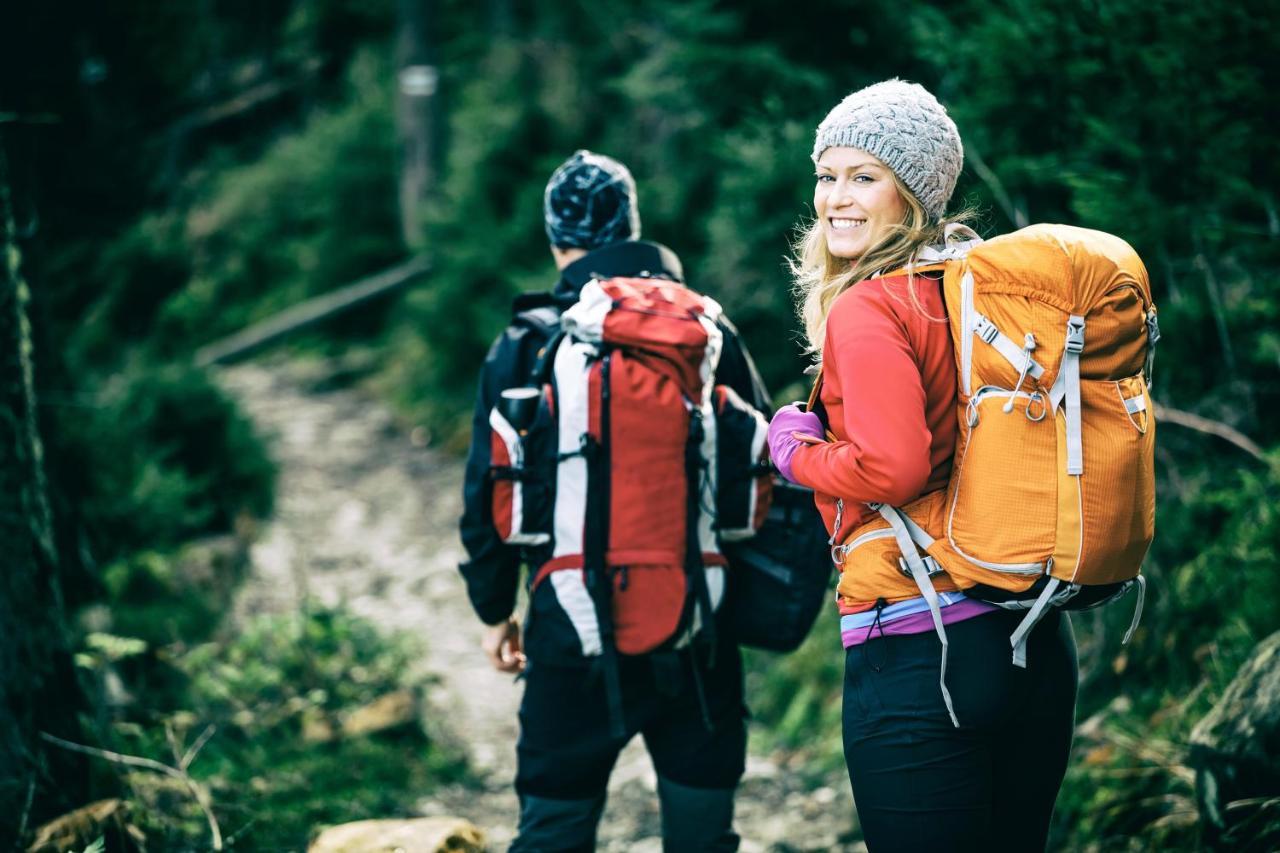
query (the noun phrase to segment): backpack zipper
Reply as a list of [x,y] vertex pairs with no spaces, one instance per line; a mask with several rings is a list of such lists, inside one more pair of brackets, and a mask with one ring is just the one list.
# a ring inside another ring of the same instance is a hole
[[885,538],[891,538],[895,535],[891,528],[885,528],[867,532],[857,537],[850,542],[831,546],[831,557],[837,567],[841,566],[845,557],[854,550],[867,542]]
[[[1008,413],[1012,411],[1012,404],[1015,399],[1026,399],[1028,403],[1026,414],[1027,419],[1033,422],[1039,422],[1045,418],[1048,408],[1045,395],[1039,391],[1028,392],[1016,390],[1011,391],[994,385],[982,386],[966,405],[966,421],[971,430],[979,424],[979,414],[978,409],[981,402],[989,397],[998,396],[1008,397],[1008,401],[1001,411]],[[1037,417],[1032,415],[1032,404],[1037,400],[1041,402],[1042,408],[1041,414]]]

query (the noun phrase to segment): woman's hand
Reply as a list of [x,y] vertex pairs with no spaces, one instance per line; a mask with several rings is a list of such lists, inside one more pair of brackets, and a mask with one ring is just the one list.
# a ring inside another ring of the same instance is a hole
[[784,478],[793,483],[797,483],[791,471],[791,461],[795,452],[804,443],[820,443],[825,440],[824,431],[820,420],[816,415],[804,411],[795,403],[780,408],[773,417],[769,425],[768,442],[773,464]]

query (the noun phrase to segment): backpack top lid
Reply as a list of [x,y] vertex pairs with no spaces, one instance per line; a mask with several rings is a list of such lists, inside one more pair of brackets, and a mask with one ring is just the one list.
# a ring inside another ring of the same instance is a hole
[[579,301],[561,316],[562,327],[567,337],[590,344],[623,348],[656,356],[669,364],[687,396],[700,402],[704,402],[723,347],[723,335],[717,324],[722,312],[718,303],[678,283],[662,279],[630,278],[592,279],[583,287]]
[[1126,241],[1105,232],[1060,224],[1037,224],[982,242],[967,254],[967,270],[973,274],[976,294],[1001,293],[1023,295],[1040,300],[1071,314],[1085,315],[1108,294],[1120,287],[1129,286],[1138,290],[1146,306],[1152,302],[1147,270],[1138,255]]

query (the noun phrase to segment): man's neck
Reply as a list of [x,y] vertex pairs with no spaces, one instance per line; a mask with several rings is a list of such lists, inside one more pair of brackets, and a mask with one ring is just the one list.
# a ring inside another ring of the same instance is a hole
[[552,246],[550,248],[555,263],[558,270],[563,270],[569,265],[583,257],[588,253],[586,249],[574,247],[563,248]]

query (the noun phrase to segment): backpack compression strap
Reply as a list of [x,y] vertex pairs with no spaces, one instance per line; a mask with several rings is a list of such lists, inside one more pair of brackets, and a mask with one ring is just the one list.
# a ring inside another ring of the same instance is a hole
[[[708,668],[715,668],[717,643],[715,617],[711,603],[700,534],[703,459],[700,451],[705,429],[699,410],[693,407],[690,411],[690,427],[686,445],[685,463],[687,496],[685,569],[687,581],[692,586],[690,599],[692,606],[700,616],[701,638],[708,648]],[[714,727],[707,702],[696,648],[692,648],[690,654],[695,690],[704,725],[708,731],[713,731]]]
[[954,710],[952,699],[945,681],[949,643],[942,619],[939,599],[931,579],[931,573],[917,546],[926,547],[934,542],[933,538],[908,517],[889,505],[880,503],[871,503],[870,507],[881,515],[891,526],[908,571],[925,600],[942,647],[939,683],[944,702],[954,726],[959,729],[959,722]]
[[1049,392],[1050,401],[1055,410],[1065,399],[1066,457],[1066,473],[1075,476],[1083,474],[1082,432],[1080,390],[1080,357],[1084,347],[1085,331],[1085,317],[1078,315],[1070,315],[1066,327],[1066,343],[1059,372]]
[[805,405],[805,410],[817,416],[822,424],[826,440],[836,440],[831,430],[828,415],[820,398],[820,393],[823,383],[823,370],[818,366],[813,382],[808,399]]
[[608,571],[607,554],[610,513],[609,499],[611,486],[609,476],[610,454],[610,354],[606,352],[601,361],[601,441],[584,446],[588,470],[586,507],[587,511],[586,528],[584,532],[584,580],[595,608],[601,643],[601,659],[610,729],[613,736],[622,739],[625,735],[618,657],[612,613],[613,583]]

